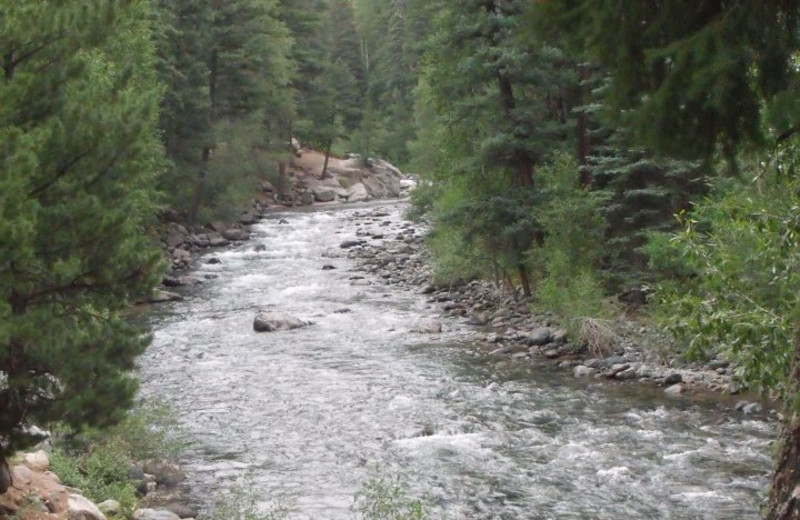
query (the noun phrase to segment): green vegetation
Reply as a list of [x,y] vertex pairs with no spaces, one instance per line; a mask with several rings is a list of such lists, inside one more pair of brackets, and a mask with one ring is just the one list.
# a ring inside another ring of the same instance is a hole
[[279,501],[265,510],[260,507],[258,495],[254,491],[254,483],[248,479],[243,479],[220,493],[211,510],[208,514],[200,518],[207,520],[281,520],[287,518],[293,509],[290,503]]
[[397,479],[373,478],[365,483],[360,492],[356,494],[354,508],[359,513],[361,520],[427,520],[431,517],[420,500],[410,498],[403,483]]
[[58,420],[75,428],[113,424],[122,418],[135,393],[134,361],[147,345],[147,337],[127,323],[119,314],[136,300],[147,296],[159,279],[160,255],[143,231],[154,214],[154,182],[163,162],[156,129],[159,89],[155,81],[154,50],[150,40],[150,3],[145,1],[99,2],[64,5],[48,2],[5,2],[0,5],[0,45],[4,74],[0,82],[0,404],[0,460],[38,442],[26,427]]
[[[0,461],[37,441],[27,426],[58,422],[75,431],[110,427],[124,419],[137,389],[132,370],[149,337],[123,320],[122,310],[150,293],[160,277],[160,261],[149,233],[162,206],[174,207],[191,226],[237,215],[259,180],[275,180],[290,158],[292,136],[321,149],[379,155],[422,173],[412,213],[431,222],[430,244],[440,282],[491,277],[534,305],[555,312],[588,347],[602,354],[614,334],[604,320],[614,315],[617,295],[653,289],[654,312],[688,358],[724,357],[736,361],[741,383],[782,399],[786,424],[767,518],[800,518],[800,505],[791,496],[800,478],[792,469],[800,462],[800,344],[796,278],[800,93],[800,6],[795,2],[710,2],[578,0],[235,0],[92,0],[83,3],[0,0],[0,411]],[[114,485],[123,459],[146,448],[127,438],[100,442],[91,456],[63,464],[70,477]],[[393,509],[397,490],[377,487],[360,495],[368,510]],[[244,516],[256,514],[246,500],[230,507]],[[399,514],[416,519],[422,512],[403,505]],[[110,473],[100,475],[94,457],[102,458]]]
[[130,473],[135,464],[152,459],[173,460],[179,456],[185,444],[174,415],[166,405],[157,401],[146,401],[128,414],[123,421],[111,428],[103,430],[91,430],[82,432],[62,431],[57,433],[55,447],[51,455],[51,470],[60,477],[64,484],[82,490],[86,497],[98,503],[110,499],[116,500],[121,504],[123,516],[129,517],[137,505],[139,494],[136,487],[142,483],[131,480]]

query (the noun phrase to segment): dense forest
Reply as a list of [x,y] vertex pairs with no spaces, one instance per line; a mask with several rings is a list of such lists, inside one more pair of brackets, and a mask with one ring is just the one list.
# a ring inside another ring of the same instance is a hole
[[169,209],[190,226],[236,216],[262,180],[276,180],[293,153],[291,139],[329,153],[382,157],[420,176],[410,213],[431,223],[428,241],[440,280],[490,278],[558,315],[578,335],[585,319],[606,317],[620,300],[632,311],[645,304],[648,320],[672,333],[680,355],[701,360],[719,356],[736,361],[741,381],[782,403],[784,423],[766,519],[800,518],[800,300],[800,180],[800,6],[796,1],[496,0],[1,0],[0,15],[0,458],[37,441],[28,426],[59,420],[77,427],[118,422],[137,391],[132,369],[148,338],[123,319],[124,310],[158,284],[163,267],[153,236],[161,215]]

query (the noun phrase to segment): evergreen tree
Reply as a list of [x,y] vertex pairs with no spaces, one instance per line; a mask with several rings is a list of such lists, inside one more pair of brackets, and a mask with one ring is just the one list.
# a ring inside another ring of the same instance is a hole
[[76,3],[13,0],[0,3],[0,52],[3,74],[0,78],[0,411],[0,458],[34,443],[29,427],[60,420],[74,427],[108,424],[120,419],[136,390],[136,381],[131,372],[148,339],[123,320],[119,313],[151,290],[158,279],[159,254],[152,249],[142,227],[153,210],[153,180],[160,166],[160,149],[155,131],[159,91],[153,74],[154,60],[150,30],[150,2],[143,0],[98,0]]
[[[683,3],[679,2],[638,0],[621,3],[614,0],[557,0],[531,4],[532,16],[547,24],[560,26],[563,34],[582,50],[586,48],[592,58],[605,66],[611,76],[609,101],[617,110],[617,125],[633,129],[641,142],[662,153],[676,157],[710,159],[720,146],[725,157],[732,166],[742,145],[763,146],[767,129],[777,133],[794,132],[799,120],[796,90],[798,72],[793,60],[800,45],[800,6],[794,1],[763,2],[758,0]],[[767,103],[770,125],[762,125],[762,103]]]
[[524,257],[530,246],[541,237],[537,229],[533,210],[538,197],[534,176],[536,167],[569,139],[570,105],[568,86],[574,83],[571,65],[559,50],[546,45],[526,46],[520,37],[524,2],[497,2],[482,0],[472,0],[455,5],[443,2],[428,53],[423,78],[448,136],[442,151],[453,159],[443,177],[461,176],[467,200],[454,205],[456,212],[467,211],[466,221],[451,215],[444,220],[469,223],[465,237],[469,243],[480,237],[488,254],[499,256],[517,271],[526,295],[531,293]]
[[202,207],[225,201],[220,205],[234,205],[242,202],[225,199],[238,189],[249,193],[257,176],[267,167],[261,155],[284,149],[283,144],[288,142],[288,132],[283,130],[292,114],[291,96],[287,91],[291,70],[288,56],[290,41],[287,29],[279,19],[277,3],[272,0],[229,1],[225,0],[181,0],[177,2],[165,2],[160,7],[159,42],[161,78],[167,86],[162,119],[165,145],[174,165],[169,183],[184,193],[182,204],[187,210],[189,223],[194,224]]

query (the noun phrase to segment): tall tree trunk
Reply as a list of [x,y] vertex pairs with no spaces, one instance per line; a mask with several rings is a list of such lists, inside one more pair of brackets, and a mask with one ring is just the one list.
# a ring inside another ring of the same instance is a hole
[[333,137],[330,137],[327,143],[324,160],[320,179],[326,179],[327,170],[329,162],[333,141]]
[[[772,479],[769,501],[765,510],[765,520],[800,520],[800,416],[793,412],[788,412],[786,422],[782,427],[780,437],[775,470]],[[800,330],[797,330],[795,340],[795,357],[791,380],[792,385],[800,386]]]
[[286,161],[281,161],[279,164],[279,173],[277,191],[279,201],[283,202],[285,198],[286,190],[287,178],[287,165]]
[[13,79],[15,66],[14,63],[15,57],[14,50],[12,49],[6,53],[4,57],[3,64],[4,76],[7,81],[11,81]]
[[206,181],[208,175],[208,171],[211,154],[211,148],[205,147],[202,153],[202,158],[201,167],[199,172],[191,207],[188,217],[188,223],[191,229],[196,226],[199,209],[201,205]]
[[[518,186],[525,187],[534,187],[534,182],[533,175],[534,163],[533,159],[527,151],[516,146],[513,153],[517,169],[517,177],[516,182]],[[504,116],[511,125],[514,126],[514,117],[515,101],[512,84],[506,73],[498,72],[497,77],[501,103]],[[515,135],[517,139],[523,137]]]
[[578,113],[577,118],[577,125],[578,157],[580,168],[580,180],[581,186],[587,187],[591,186],[593,180],[588,165],[588,158],[591,152],[591,146],[588,129],[588,117],[585,108],[588,98],[588,88],[587,83],[589,75],[586,65],[579,63],[578,68],[579,87],[580,97],[579,103],[582,108]]

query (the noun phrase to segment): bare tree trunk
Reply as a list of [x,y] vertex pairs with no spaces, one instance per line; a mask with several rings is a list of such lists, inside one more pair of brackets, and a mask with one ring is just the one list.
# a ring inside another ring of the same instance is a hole
[[333,141],[332,136],[328,141],[326,148],[323,167],[320,178],[325,179],[326,177]]

